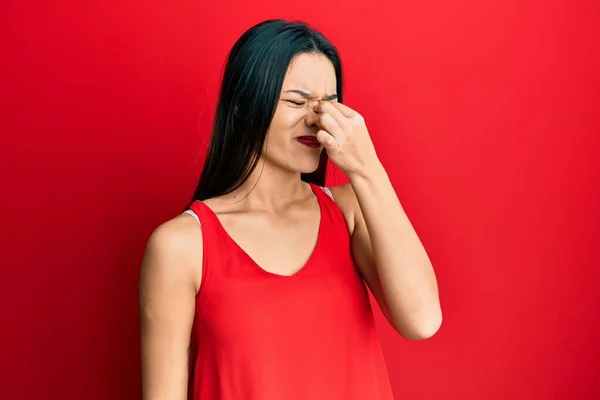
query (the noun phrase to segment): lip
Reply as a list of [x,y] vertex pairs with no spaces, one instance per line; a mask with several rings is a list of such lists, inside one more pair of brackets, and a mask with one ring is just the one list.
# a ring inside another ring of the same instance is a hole
[[321,147],[321,143],[317,140],[316,136],[310,136],[306,135],[304,136],[300,136],[295,138],[298,142],[308,147],[312,148],[316,148]]

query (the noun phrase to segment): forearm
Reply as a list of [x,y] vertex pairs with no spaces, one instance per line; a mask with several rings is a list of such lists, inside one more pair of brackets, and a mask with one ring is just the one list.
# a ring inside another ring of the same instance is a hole
[[374,264],[381,288],[388,314],[393,320],[394,325],[410,336],[419,337],[428,337],[437,331],[441,322],[441,313],[436,278],[429,258],[418,236],[398,199],[385,170],[378,162],[370,171],[357,176],[351,176],[350,180],[366,225],[371,243]]

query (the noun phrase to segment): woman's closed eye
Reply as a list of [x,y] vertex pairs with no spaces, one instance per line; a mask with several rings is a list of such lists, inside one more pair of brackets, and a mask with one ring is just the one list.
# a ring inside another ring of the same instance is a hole
[[286,101],[297,106],[303,106],[307,103],[305,102],[294,100],[284,100]]

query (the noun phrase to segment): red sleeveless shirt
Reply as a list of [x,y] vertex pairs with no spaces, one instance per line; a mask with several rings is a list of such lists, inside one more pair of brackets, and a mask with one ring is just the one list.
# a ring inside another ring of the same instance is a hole
[[333,199],[317,186],[310,184],[320,206],[321,218],[317,243],[310,258],[303,268],[291,276],[275,275],[259,267],[226,232],[214,212],[201,201],[194,202],[190,208],[199,218],[203,236],[203,264],[201,288],[196,301],[196,313],[191,335],[188,400],[389,400],[393,397],[366,287],[355,267],[351,255],[350,238],[345,219]]

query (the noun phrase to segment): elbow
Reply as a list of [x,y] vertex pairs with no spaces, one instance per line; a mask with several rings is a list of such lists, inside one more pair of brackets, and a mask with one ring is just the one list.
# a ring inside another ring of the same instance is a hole
[[413,321],[413,323],[408,326],[405,324],[394,324],[396,329],[400,334],[403,337],[408,340],[415,341],[430,339],[440,330],[443,321],[441,310],[437,310],[437,311],[429,313],[421,318],[417,321]]
[[439,330],[441,328],[442,320],[441,313],[439,318],[433,318],[413,333],[412,337],[409,338],[409,340],[424,340],[432,338]]

